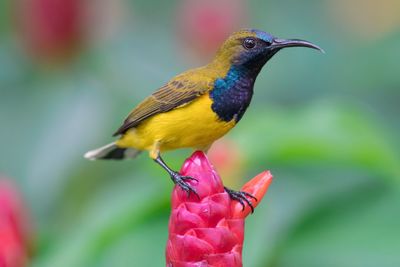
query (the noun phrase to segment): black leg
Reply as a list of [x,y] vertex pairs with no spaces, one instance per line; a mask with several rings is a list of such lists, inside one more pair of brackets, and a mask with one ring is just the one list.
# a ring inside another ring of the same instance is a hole
[[257,198],[250,194],[246,192],[242,191],[237,191],[224,187],[225,191],[229,194],[230,198],[239,202],[242,206],[242,210],[246,209],[245,208],[245,201],[250,208],[252,213],[254,212],[254,208],[251,201],[247,198],[255,199],[253,200],[258,201]]
[[186,192],[189,198],[191,192],[194,193],[200,200],[200,198],[195,189],[190,186],[186,181],[187,180],[193,180],[198,182],[198,180],[192,177],[188,176],[183,176],[178,173],[179,172],[174,171],[170,168],[167,165],[163,160],[159,154],[155,160],[156,164],[157,163],[164,169],[167,171],[171,178],[175,185],[176,183],[180,188]]

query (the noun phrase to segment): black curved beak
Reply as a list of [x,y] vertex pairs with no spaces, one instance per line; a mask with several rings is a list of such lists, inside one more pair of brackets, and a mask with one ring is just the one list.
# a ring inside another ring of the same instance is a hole
[[316,45],[310,42],[304,40],[296,39],[281,39],[275,38],[272,43],[270,47],[274,49],[280,49],[290,47],[306,47],[318,50],[322,52],[323,53],[325,53],[323,49]]

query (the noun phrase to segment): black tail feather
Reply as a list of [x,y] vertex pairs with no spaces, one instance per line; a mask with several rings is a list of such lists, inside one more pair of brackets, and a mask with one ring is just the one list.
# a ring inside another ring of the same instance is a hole
[[125,151],[128,149],[124,148],[114,148],[116,149],[112,150],[111,151],[100,158],[98,159],[114,159],[118,160],[126,158],[125,157]]

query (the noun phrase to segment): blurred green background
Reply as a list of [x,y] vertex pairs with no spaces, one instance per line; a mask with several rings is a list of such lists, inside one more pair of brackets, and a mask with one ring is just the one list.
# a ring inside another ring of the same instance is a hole
[[[274,57],[262,71],[257,81],[252,104],[241,122],[212,153],[224,155],[224,151],[236,151],[233,159],[215,161],[226,183],[238,188],[247,180],[265,169],[270,169],[275,178],[266,197],[247,222],[243,266],[254,267],[393,267],[400,266],[400,64],[400,2],[396,0],[306,1],[225,0],[213,1],[86,0],[8,0],[0,2],[0,172],[15,180],[24,195],[36,235],[36,252],[32,259],[32,267],[163,266],[169,207],[169,194],[173,186],[165,173],[144,155],[133,161],[90,162],[82,158],[84,152],[112,141],[111,135],[132,107],[174,75],[188,68],[199,66],[209,59],[219,43],[228,33],[243,26],[261,29],[283,38],[302,38],[316,43],[326,50],[324,55],[308,49],[286,49]],[[166,154],[165,158],[176,170],[192,151],[182,150]]]

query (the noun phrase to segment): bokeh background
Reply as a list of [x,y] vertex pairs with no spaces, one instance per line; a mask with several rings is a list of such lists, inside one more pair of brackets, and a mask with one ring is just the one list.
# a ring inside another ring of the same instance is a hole
[[[264,0],[185,0],[163,1],[135,0],[7,0],[0,3],[0,171],[22,195],[30,219],[25,219],[33,234],[29,267],[163,266],[169,207],[169,194],[173,186],[165,172],[144,155],[133,161],[89,162],[81,157],[86,151],[112,141],[111,135],[132,107],[174,75],[188,68],[201,65],[211,58],[216,48],[229,33],[241,27],[260,28],[282,38],[301,38],[315,42],[325,49],[326,55],[307,49],[286,49],[273,58],[263,70],[257,81],[252,104],[240,124],[210,151],[211,159],[228,185],[238,188],[248,179],[265,169],[270,169],[275,178],[266,197],[247,222],[243,266],[254,267],[400,267],[400,29],[400,2],[396,0],[303,0],[268,1]],[[182,150],[166,154],[165,158],[176,170],[192,151]]]

